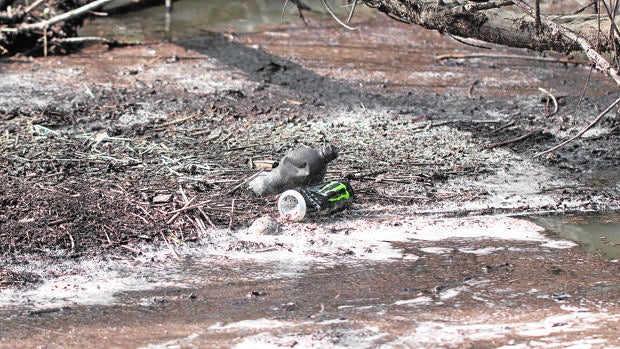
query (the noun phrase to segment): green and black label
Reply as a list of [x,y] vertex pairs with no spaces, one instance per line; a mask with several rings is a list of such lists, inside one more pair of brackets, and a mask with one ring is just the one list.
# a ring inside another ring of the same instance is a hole
[[348,183],[339,181],[332,181],[308,188],[300,188],[300,192],[304,197],[310,209],[320,213],[329,213],[342,210],[348,207],[353,200],[354,193],[351,187]]

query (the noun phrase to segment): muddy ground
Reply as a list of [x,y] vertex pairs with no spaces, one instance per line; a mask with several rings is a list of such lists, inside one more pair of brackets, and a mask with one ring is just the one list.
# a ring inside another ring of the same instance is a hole
[[[110,50],[98,45],[64,57],[7,59],[0,63],[0,177],[0,289],[28,289],[56,275],[50,266],[68,261],[133,259],[156,247],[170,251],[168,263],[188,248],[213,246],[225,253],[294,249],[292,243],[246,237],[248,226],[265,213],[277,217],[276,197],[256,198],[244,188],[244,181],[260,170],[260,160],[277,160],[298,144],[316,147],[332,142],[341,149],[341,157],[330,165],[328,179],[348,179],[356,192],[355,205],[343,213],[300,223],[280,222],[280,234],[295,236],[308,246],[338,236],[355,235],[356,229],[383,232],[388,227],[402,226],[415,232],[445,219],[457,219],[438,232],[469,224],[482,235],[496,226],[492,221],[481,228],[475,222],[491,217],[574,212],[617,211],[620,193],[617,170],[620,156],[617,107],[583,138],[551,154],[532,159],[533,155],[576,133],[617,97],[617,89],[609,80],[585,66],[518,59],[487,58],[436,60],[438,54],[478,52],[449,38],[378,17],[358,22],[359,30],[350,32],[330,22],[281,26],[251,34],[213,33],[201,38],[169,43],[154,43]],[[418,299],[429,307],[427,334],[433,332],[431,320],[452,318],[457,322],[473,317],[478,321],[535,322],[568,306],[578,318],[557,319],[558,336],[544,343],[552,346],[564,340],[578,344],[585,332],[594,347],[620,343],[617,335],[619,290],[617,261],[582,252],[576,247],[552,248],[501,239],[451,238],[448,234],[440,253],[427,255],[419,251],[437,246],[422,242],[402,252],[426,256],[423,269],[409,269],[410,296],[442,303]],[[479,300],[441,299],[441,290],[460,287],[458,294],[483,286],[475,280],[491,272],[495,292],[487,298],[499,307],[479,310]],[[465,337],[457,346],[490,347],[531,343],[533,334],[508,332],[497,335]],[[372,248],[362,245],[337,250],[303,249],[304,253],[328,258],[372,254]],[[376,343],[397,346],[449,346],[454,337],[443,343],[406,341],[395,331]],[[490,52],[534,57],[533,53],[496,47]],[[580,313],[605,315],[588,318],[598,325],[578,327]],[[495,253],[475,257],[461,249],[494,249]],[[540,89],[551,91],[559,103],[558,112]],[[260,341],[285,346],[302,339],[280,342],[271,337]],[[500,284],[509,285],[510,302],[501,297]],[[448,329],[449,333],[480,332],[480,328]],[[515,316],[496,315],[515,307],[524,313]],[[288,313],[284,319],[300,319],[306,315]]]

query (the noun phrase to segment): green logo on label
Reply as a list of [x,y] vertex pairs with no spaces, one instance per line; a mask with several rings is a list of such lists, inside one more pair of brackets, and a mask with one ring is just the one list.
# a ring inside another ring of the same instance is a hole
[[[346,185],[337,181],[333,181],[328,183],[319,190],[318,193],[325,196],[330,197],[328,201],[332,202],[336,201],[345,200],[350,198],[350,194],[348,190]],[[337,196],[332,196],[339,193],[341,194]]]

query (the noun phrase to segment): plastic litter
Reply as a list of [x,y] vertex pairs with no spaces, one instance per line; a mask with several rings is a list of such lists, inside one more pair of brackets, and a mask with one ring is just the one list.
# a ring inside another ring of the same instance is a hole
[[338,151],[336,147],[332,145],[328,145],[318,150],[316,150],[305,147],[296,148],[290,152],[282,159],[277,167],[271,171],[258,176],[248,183],[248,189],[260,196],[279,194],[288,189],[317,185],[323,181],[327,170],[327,164],[338,157]]
[[324,215],[329,214],[343,210],[349,207],[353,201],[354,197],[354,193],[352,188],[347,182],[337,181],[330,181],[316,186],[304,188],[299,188],[295,190],[287,190],[280,195],[278,202],[278,207],[281,217],[288,220],[295,221],[299,221],[310,215]]

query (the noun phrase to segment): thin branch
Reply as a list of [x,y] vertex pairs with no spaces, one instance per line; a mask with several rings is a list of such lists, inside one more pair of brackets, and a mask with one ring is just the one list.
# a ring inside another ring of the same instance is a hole
[[235,206],[235,199],[233,198],[231,203],[230,216],[228,228],[228,230],[232,230],[233,221],[235,210],[234,212]]
[[538,34],[540,34],[541,30],[540,8],[540,0],[535,0],[535,27],[537,31]]
[[606,114],[618,104],[620,103],[620,97],[615,100],[612,104],[597,116],[590,124],[585,127],[578,133],[574,136],[563,142],[545,151],[539,153],[533,156],[533,158],[536,158],[546,154],[554,151],[580,137],[586,132],[599,122],[605,114]]
[[594,69],[594,67],[592,66],[590,66],[589,72],[581,94],[576,106],[575,110],[576,112],[578,111],[585,96],[587,89],[588,88],[592,73]]
[[250,176],[244,180],[243,180],[238,184],[234,186],[230,189],[225,192],[224,195],[226,195],[230,194],[236,190],[240,187],[248,183],[258,176],[265,171],[263,170],[260,171]]
[[464,12],[473,13],[486,10],[498,8],[508,6],[514,5],[511,0],[503,0],[505,1],[494,2],[492,1],[475,3],[471,3],[464,5],[461,7],[457,6],[453,8],[453,12],[457,12],[460,13]]
[[177,261],[179,261],[181,260],[179,256],[167,239],[162,231],[160,231],[160,233],[165,243],[172,254]]
[[352,6],[351,10],[347,19],[347,23],[351,23],[350,22],[354,14],[357,4],[357,0],[353,0]]
[[[592,63],[600,70],[608,74],[620,87],[620,77],[618,74],[618,70],[611,65],[600,53],[595,50],[587,40],[569,29],[554,22],[546,16],[541,16],[540,18],[542,23],[547,26],[552,30],[560,33],[568,39],[578,44]],[[513,2],[527,14],[533,17],[536,15],[532,7],[522,0],[513,0]]]
[[482,49],[491,49],[491,47],[474,44],[466,41],[454,35],[450,35],[451,38],[456,41],[465,45],[474,47]]
[[89,4],[83,6],[74,10],[70,11],[46,20],[39,22],[20,26],[15,30],[18,32],[22,32],[36,30],[41,30],[54,24],[74,18],[96,9],[113,0],[96,0]]
[[555,115],[554,114],[558,112],[559,106],[557,100],[553,94],[549,91],[543,88],[539,87],[538,86],[538,90],[548,95],[548,102],[549,98],[553,101],[554,107],[554,111],[547,116]]
[[479,53],[473,54],[460,54],[447,54],[439,55],[435,57],[436,60],[459,59],[484,58],[505,59],[526,60],[547,62],[577,64],[584,64],[588,61],[570,59],[568,58],[541,57],[522,55],[516,55],[494,54]]
[[345,28],[350,30],[354,30],[358,29],[356,27],[352,27],[343,22],[338,18],[329,5],[326,0],[322,0],[323,3],[326,8],[331,16],[332,16],[336,22]]
[[44,0],[38,0],[34,2],[24,10],[24,13],[28,13],[31,12],[31,11],[42,3],[43,3]]

